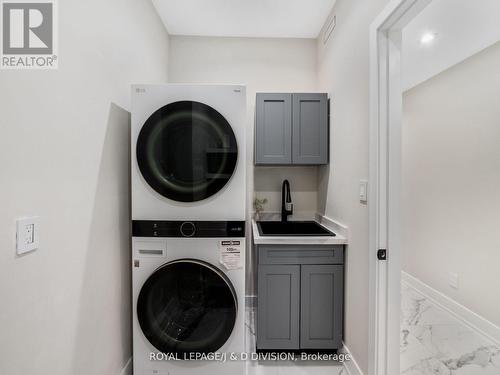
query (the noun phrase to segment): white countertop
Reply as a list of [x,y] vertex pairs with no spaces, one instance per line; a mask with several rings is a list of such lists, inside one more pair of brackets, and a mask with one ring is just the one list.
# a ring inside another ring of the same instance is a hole
[[343,245],[348,243],[347,239],[344,235],[340,233],[331,225],[326,222],[316,220],[318,223],[336,234],[336,237],[328,236],[261,236],[257,224],[255,220],[252,220],[253,243],[258,245],[263,244],[284,245],[289,244],[312,245]]

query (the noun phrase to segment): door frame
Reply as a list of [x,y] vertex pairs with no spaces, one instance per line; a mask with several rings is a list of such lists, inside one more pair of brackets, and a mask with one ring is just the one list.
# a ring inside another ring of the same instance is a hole
[[[402,29],[422,11],[433,0],[391,0],[370,26],[370,103],[369,220],[369,321],[369,346],[368,375],[400,375],[400,277],[401,268],[400,233],[400,205],[402,100],[401,65]],[[379,249],[386,249],[387,260],[378,260],[377,253]]]

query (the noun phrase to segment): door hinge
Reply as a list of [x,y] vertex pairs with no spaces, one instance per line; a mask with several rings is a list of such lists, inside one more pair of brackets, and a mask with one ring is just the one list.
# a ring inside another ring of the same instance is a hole
[[379,249],[377,252],[377,256],[378,260],[387,260],[387,250],[385,249]]

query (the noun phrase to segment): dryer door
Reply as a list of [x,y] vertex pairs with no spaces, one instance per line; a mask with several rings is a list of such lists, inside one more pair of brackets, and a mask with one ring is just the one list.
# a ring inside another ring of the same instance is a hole
[[184,259],[168,263],[159,268],[147,279],[140,292],[137,304],[137,309],[139,324],[145,336],[154,347],[164,353],[172,353],[179,354],[181,359],[185,353],[207,353],[216,351],[229,339],[235,323],[237,312],[237,299],[235,291],[230,281],[224,273],[208,263],[192,259]]
[[154,190],[165,197],[176,201],[193,202],[205,199],[215,194],[223,188],[232,176],[236,167],[237,159],[237,142],[231,126],[221,114],[211,107],[202,103],[191,101],[181,101],[166,105],[155,112],[149,117],[142,128],[138,137],[136,151],[139,168],[145,180]]

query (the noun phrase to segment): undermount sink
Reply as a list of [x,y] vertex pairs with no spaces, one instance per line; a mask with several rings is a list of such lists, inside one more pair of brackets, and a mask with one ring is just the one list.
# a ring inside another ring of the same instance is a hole
[[258,230],[261,236],[331,236],[333,237],[337,235],[314,221],[288,221],[284,222],[280,221],[257,221]]

